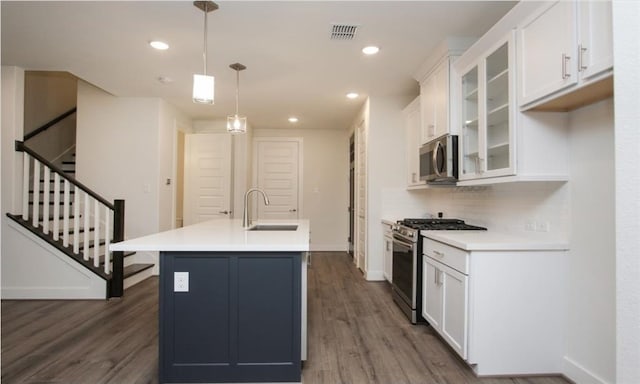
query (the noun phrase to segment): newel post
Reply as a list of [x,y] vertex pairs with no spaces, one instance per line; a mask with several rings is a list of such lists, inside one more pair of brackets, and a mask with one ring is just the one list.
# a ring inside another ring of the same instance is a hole
[[[115,251],[113,254],[112,281],[111,279],[109,297],[123,297],[123,282],[124,278],[123,273],[123,251]],[[124,240],[124,229],[125,207],[125,200],[114,200],[114,207],[113,238],[113,243],[119,242]]]

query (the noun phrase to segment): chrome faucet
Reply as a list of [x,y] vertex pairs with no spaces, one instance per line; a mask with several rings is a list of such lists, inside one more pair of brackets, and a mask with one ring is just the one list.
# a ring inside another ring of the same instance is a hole
[[248,211],[248,198],[251,192],[260,192],[263,196],[265,205],[269,205],[270,203],[268,198],[264,191],[258,188],[251,188],[246,191],[244,198],[243,221],[243,228],[248,228],[250,224],[249,216]]

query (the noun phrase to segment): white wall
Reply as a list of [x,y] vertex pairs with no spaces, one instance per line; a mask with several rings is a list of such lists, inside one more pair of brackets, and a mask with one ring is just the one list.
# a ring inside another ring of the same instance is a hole
[[615,383],[615,377],[615,208],[613,100],[609,99],[570,113],[570,161],[571,167],[570,184],[571,218],[570,225],[571,245],[567,280],[568,308],[567,347],[565,359],[564,373],[577,383]]
[[125,231],[128,238],[137,237],[157,232],[159,228],[159,192],[158,188],[159,172],[158,156],[160,99],[146,98],[123,98],[115,97],[87,83],[79,81],[78,88],[77,166],[76,175],[81,182],[110,201],[117,199],[125,199]]
[[[83,81],[78,81],[78,92],[76,172],[78,180],[108,200],[125,199],[125,238],[133,238],[158,232],[170,228],[172,224],[172,188],[163,184],[166,177],[172,177],[173,144],[174,136],[170,132],[173,125],[172,110],[162,100],[155,98],[126,98],[113,96]],[[138,252],[125,262],[147,262],[156,264],[155,273],[157,273],[157,253],[153,252]]]
[[640,51],[638,41],[640,34],[640,3],[636,1],[623,1],[613,0],[614,63],[615,67],[614,87],[615,91],[615,215],[616,269],[616,382],[622,384],[631,384],[640,383],[640,289],[640,165],[640,108],[638,108],[638,91],[640,87],[640,76],[638,70],[640,66]]
[[1,170],[2,192],[2,214],[11,213],[17,214],[21,213],[21,201],[22,185],[21,181],[22,167],[22,154],[15,151],[14,140],[22,140],[23,134],[24,100],[24,70],[17,67],[1,66],[1,73],[1,156],[2,166]]
[[312,233],[310,246],[312,250],[323,251],[347,251],[348,226],[349,172],[349,133],[341,129],[312,130],[296,129],[255,129],[253,137],[298,137],[303,139],[303,178],[302,205],[303,218],[310,220]]
[[2,299],[106,299],[106,281],[94,273],[55,248],[17,223],[4,216],[1,219],[3,223],[2,262]]
[[[24,126],[24,132],[28,133],[66,112],[76,106],[77,88],[77,79],[71,74],[64,72],[27,71],[25,75]],[[72,148],[75,143],[76,123],[76,115],[71,115],[27,141],[27,145],[48,160],[55,162],[59,156]]]
[[366,279],[371,280],[384,280],[384,258],[382,246],[383,236],[381,221],[384,216],[383,204],[385,196],[391,190],[397,190],[406,186],[406,163],[405,126],[402,111],[411,101],[411,97],[404,96],[400,97],[369,97],[369,117],[367,139],[367,210],[367,250]]

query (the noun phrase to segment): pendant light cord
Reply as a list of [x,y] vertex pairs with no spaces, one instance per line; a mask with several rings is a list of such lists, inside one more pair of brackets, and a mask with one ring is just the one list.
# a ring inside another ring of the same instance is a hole
[[236,118],[238,117],[238,113],[239,107],[238,109],[239,101],[239,70],[236,69],[237,78],[236,85],[236,114],[235,112]]
[[203,58],[204,68],[203,73],[206,77],[207,71],[207,32],[208,26],[207,22],[208,6],[209,5],[205,4],[204,9],[204,29],[203,50]]

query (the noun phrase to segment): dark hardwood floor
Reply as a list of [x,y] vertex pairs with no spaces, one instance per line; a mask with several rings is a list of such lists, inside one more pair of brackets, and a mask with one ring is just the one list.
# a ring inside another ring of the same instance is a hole
[[[314,253],[309,274],[309,359],[303,366],[303,384],[362,383],[398,384],[403,383],[438,384],[450,383],[515,384],[565,384],[569,382],[558,377],[512,378],[476,378],[468,367],[425,326],[411,326],[393,303],[388,284],[383,282],[366,282],[345,253]],[[158,307],[158,278],[151,278],[127,290],[124,298],[107,301],[3,301],[1,308],[1,380],[2,384],[23,383],[39,384],[50,383],[78,384],[109,383],[117,384],[140,383],[157,383],[158,335],[157,315]]]

